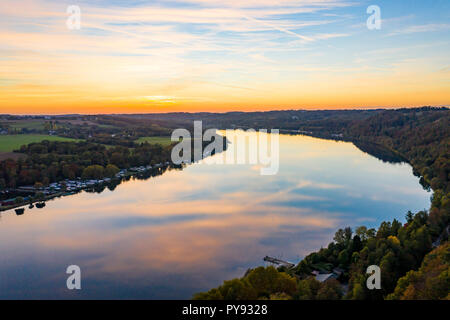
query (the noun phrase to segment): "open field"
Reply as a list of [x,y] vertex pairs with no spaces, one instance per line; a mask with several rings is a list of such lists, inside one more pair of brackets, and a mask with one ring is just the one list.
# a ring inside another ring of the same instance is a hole
[[26,145],[35,142],[39,142],[44,140],[55,141],[78,141],[73,139],[55,136],[45,135],[39,135],[0,135],[0,152],[11,152],[15,150],[20,148],[22,145]]
[[[14,120],[0,121],[0,126],[2,126],[17,130],[24,130],[22,129],[38,131],[45,130],[45,125],[50,121],[38,119],[27,119],[25,120]],[[104,124],[100,124],[96,122],[88,120],[76,119],[67,120],[65,119],[52,120],[55,121],[57,126],[66,128],[72,126],[97,126],[101,128],[115,128],[115,126],[111,125]]]
[[160,144],[164,146],[166,146],[172,144],[171,137],[166,137],[156,136],[154,137],[142,137],[135,141],[137,143],[144,143],[146,142],[152,144]]

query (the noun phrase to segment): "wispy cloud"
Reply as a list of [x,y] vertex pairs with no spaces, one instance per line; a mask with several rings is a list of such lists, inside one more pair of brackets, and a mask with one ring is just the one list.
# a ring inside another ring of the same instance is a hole
[[[141,97],[171,97],[160,101],[182,108],[202,105],[201,110],[231,106],[238,108],[294,107],[359,103],[345,96],[357,88],[356,96],[365,95],[359,104],[368,105],[372,98],[381,96],[367,79],[377,79],[381,72],[393,86],[401,87],[405,70],[400,62],[405,60],[405,52],[399,44],[395,49],[387,36],[445,31],[449,28],[445,21],[438,20],[418,26],[408,26],[413,18],[420,17],[420,11],[409,12],[408,5],[400,15],[389,16],[388,3],[383,1],[383,28],[378,32],[369,32],[365,26],[366,8],[363,3],[345,0],[164,0],[153,1],[97,0],[77,0],[82,12],[81,30],[67,30],[67,3],[55,0],[1,0],[0,5],[0,80],[0,99],[3,104],[14,108],[32,105],[37,109],[50,103],[55,107],[68,104],[85,104],[91,101],[105,105],[109,102],[118,107],[147,108],[152,100]],[[428,50],[415,50],[412,54],[432,70],[439,70],[450,64],[443,54],[444,50],[434,53]],[[429,79],[423,88],[439,83],[436,87],[441,88],[445,72],[435,79]],[[418,47],[425,41],[414,40],[405,47]],[[427,68],[415,67],[416,75]],[[423,91],[423,97],[428,97],[431,89]],[[37,99],[48,95],[55,99]],[[373,50],[381,55],[370,54]],[[377,99],[376,105],[383,104]]]
[[390,36],[394,36],[398,35],[411,34],[429,32],[433,32],[446,30],[450,29],[450,24],[427,24],[423,25],[417,25],[411,26],[392,32],[387,35]]

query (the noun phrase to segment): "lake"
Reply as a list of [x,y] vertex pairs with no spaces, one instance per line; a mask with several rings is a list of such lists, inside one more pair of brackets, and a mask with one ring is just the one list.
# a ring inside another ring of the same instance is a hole
[[[262,176],[258,165],[208,165],[203,161],[188,166],[182,170],[172,170],[146,180],[130,180],[118,185],[114,191],[106,190],[101,193],[83,192],[75,195],[49,201],[44,209],[27,209],[23,216],[17,216],[13,210],[0,213],[0,299],[71,299],[75,298],[100,299],[190,299],[194,293],[216,287],[226,280],[242,276],[248,268],[264,265],[263,257],[267,255],[296,263],[306,255],[328,245],[338,228],[361,226],[376,227],[384,220],[398,219],[403,222],[407,210],[416,211],[429,208],[431,194],[423,189],[409,164],[384,162],[360,150],[351,143],[325,140],[304,136],[280,135],[280,163],[278,175]],[[82,275],[81,290],[68,290],[66,286],[66,268],[70,265],[79,265]]]

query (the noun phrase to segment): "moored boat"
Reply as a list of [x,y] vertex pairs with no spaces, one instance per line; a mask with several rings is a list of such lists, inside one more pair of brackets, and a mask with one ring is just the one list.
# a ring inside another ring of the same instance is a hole
[[39,202],[41,203],[36,203],[36,208],[39,208],[40,209],[45,207],[46,206],[45,202]]
[[25,209],[23,208],[19,208],[15,209],[15,211],[17,215],[21,215],[24,214]]

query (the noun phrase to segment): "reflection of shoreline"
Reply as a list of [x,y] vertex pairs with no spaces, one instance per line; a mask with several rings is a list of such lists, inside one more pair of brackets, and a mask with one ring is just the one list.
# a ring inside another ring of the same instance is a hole
[[20,203],[8,206],[0,207],[0,212],[4,212],[22,207],[26,207],[28,205],[52,200],[63,197],[75,195],[80,193],[84,191],[88,193],[102,193],[107,187],[111,192],[119,185],[123,182],[128,181],[132,178],[140,180],[144,180],[164,174],[168,170],[182,170],[184,166],[180,166],[171,164],[169,165],[163,165],[159,167],[154,167],[151,169],[141,172],[128,170],[126,173],[119,177],[114,178],[109,182],[104,182],[93,185],[88,187],[70,191],[56,192],[45,196],[38,199],[31,200],[27,200]]
[[[346,199],[345,189],[352,186],[361,171],[377,162],[364,155],[351,145],[303,137],[284,137],[284,148],[279,148],[287,168],[269,182],[246,166],[210,166],[202,163],[192,166],[185,165],[187,170],[167,172],[153,180],[144,181],[146,175],[130,177],[112,192],[105,190],[102,194],[82,193],[60,202],[49,202],[45,211],[28,211],[21,219],[12,213],[4,216],[1,236],[3,261],[0,265],[1,272],[9,277],[2,297],[21,299],[27,291],[39,298],[71,298],[66,292],[52,291],[63,282],[54,278],[54,269],[62,270],[73,262],[78,263],[95,286],[83,291],[83,298],[96,299],[116,298],[159,299],[163,298],[190,299],[194,293],[204,291],[219,285],[223,280],[240,277],[249,269],[263,264],[261,258],[267,255],[289,261],[297,262],[307,255],[328,244],[337,228],[353,223],[377,223],[383,220],[384,216],[401,210],[391,210],[389,205],[373,206],[368,193]],[[41,282],[31,288],[17,271],[25,266],[39,270]],[[312,165],[337,174],[332,177],[314,172]],[[363,164],[350,169],[345,165],[354,158]],[[345,168],[338,170],[328,164],[344,162]],[[394,166],[404,176],[410,176],[410,171]],[[371,177],[379,175],[371,170],[366,183],[374,181]],[[342,204],[347,207],[334,210],[329,208]],[[385,192],[384,188],[374,185],[375,191]],[[342,181],[338,178],[349,176],[349,180]],[[391,194],[402,196],[394,189]],[[404,199],[411,199],[412,195],[406,195]],[[371,206],[375,210],[364,210]]]
[[351,143],[363,152],[368,154],[384,162],[391,163],[410,163],[403,155],[396,151],[388,148],[385,146],[374,142],[350,138],[345,138],[343,134],[323,135],[317,134],[313,132],[309,131],[288,130],[280,129],[280,133],[287,135],[302,135],[316,138],[320,139],[347,142]]
[[[114,191],[117,186],[124,182],[128,181],[132,178],[139,180],[145,180],[162,175],[168,170],[183,170],[186,166],[200,161],[192,161],[189,163],[183,163],[179,165],[167,162],[164,164],[159,164],[152,166],[124,169],[117,175],[108,182],[103,179],[93,185],[73,190],[55,192],[36,199],[28,197],[23,202],[6,206],[0,206],[0,213],[23,207],[26,209],[26,206],[33,204],[52,200],[63,197],[70,196],[81,193],[83,191],[90,193],[102,193],[107,187],[110,191]],[[229,142],[222,136],[219,135],[215,137],[224,139],[224,148],[221,152],[226,151]],[[209,157],[216,155],[215,149],[214,151],[206,156]],[[205,159],[204,154],[201,160]],[[203,142],[204,145],[207,142]]]
[[377,158],[378,159],[384,162],[396,164],[394,163],[410,163],[407,159],[399,153],[389,149],[384,146],[372,142],[360,141],[362,140],[352,141],[352,142],[359,150]]

